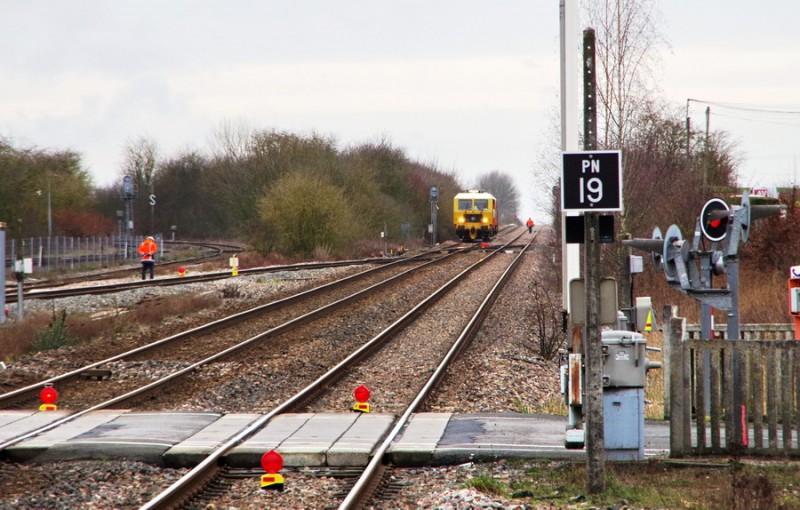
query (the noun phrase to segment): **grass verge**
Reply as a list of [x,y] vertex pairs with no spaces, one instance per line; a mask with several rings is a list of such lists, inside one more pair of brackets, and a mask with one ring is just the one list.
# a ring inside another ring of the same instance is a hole
[[500,495],[512,499],[521,505],[530,505],[534,508],[560,508],[695,509],[724,509],[743,510],[782,509],[787,510],[800,509],[800,463],[789,463],[782,461],[741,462],[736,460],[716,459],[710,462],[699,460],[690,463],[659,459],[639,462],[606,463],[605,489],[601,494],[590,495],[586,493],[586,466],[584,462],[566,461],[509,461],[504,469],[496,475],[488,464],[486,471],[466,480],[464,486],[492,496]]

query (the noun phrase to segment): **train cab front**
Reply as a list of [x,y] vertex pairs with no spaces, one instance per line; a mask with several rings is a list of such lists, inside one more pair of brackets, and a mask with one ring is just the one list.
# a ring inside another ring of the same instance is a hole
[[465,212],[457,217],[456,228],[456,233],[459,238],[466,242],[479,240],[480,239],[488,241],[491,236],[491,223],[489,218],[480,212]]
[[496,232],[496,200],[494,196],[482,190],[468,190],[455,195],[453,202],[453,221],[457,236],[465,242],[482,240],[487,242]]

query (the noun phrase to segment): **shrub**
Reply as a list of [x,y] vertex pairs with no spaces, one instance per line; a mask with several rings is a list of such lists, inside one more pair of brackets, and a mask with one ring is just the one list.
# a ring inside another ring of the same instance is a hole
[[67,314],[66,310],[62,310],[60,314],[54,313],[51,321],[48,327],[36,333],[35,338],[31,346],[33,350],[42,351],[64,347],[70,343],[66,325]]
[[562,309],[560,296],[538,281],[538,280],[531,281],[529,294],[531,303],[530,317],[536,338],[539,355],[545,359],[552,360],[558,355],[558,351],[565,345],[565,335],[562,329]]

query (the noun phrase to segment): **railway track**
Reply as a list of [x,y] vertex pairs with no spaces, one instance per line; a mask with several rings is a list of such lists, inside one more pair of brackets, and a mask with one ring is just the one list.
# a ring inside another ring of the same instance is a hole
[[[337,385],[337,381],[352,373],[354,367],[385,346],[391,340],[413,325],[419,316],[425,313],[477,268],[487,264],[491,256],[474,263],[449,280],[408,311],[404,315],[344,359],[302,390],[280,404],[224,444],[186,475],[141,508],[146,509],[177,508],[191,495],[207,505],[210,498],[204,494],[194,496],[196,492],[212,486],[216,492],[221,485],[217,480],[227,475],[220,463],[227,452],[260,429],[278,414],[314,409],[313,401],[323,402],[327,395],[347,393],[352,387],[352,381]],[[383,469],[382,459],[387,448],[405,425],[413,412],[418,408],[462,350],[468,346],[489,309],[523,254],[523,249],[501,273],[487,293],[481,293],[476,311],[467,314],[466,324],[456,340],[451,342],[438,363],[433,363],[427,380],[420,390],[405,403],[404,408],[385,440],[374,454],[372,460],[357,479],[341,502],[338,508],[357,508],[365,504],[372,492],[379,484]],[[377,362],[380,371],[388,368],[385,363]],[[492,253],[492,258],[503,251],[501,247]],[[325,403],[317,403],[323,409],[329,409]],[[408,337],[415,337],[414,333],[408,333]],[[397,382],[401,387],[404,382]]]
[[[150,287],[169,286],[233,278],[231,270],[181,276],[159,278],[152,280],[139,280],[106,284],[64,288],[65,282],[49,286],[42,286],[26,289],[23,294],[23,300],[32,299],[54,299],[84,295],[92,295],[112,293],[137,288]],[[239,275],[263,274],[287,271],[297,271],[313,269],[359,265],[376,264],[383,265],[397,260],[395,259],[361,259],[355,260],[268,266],[237,270]],[[18,299],[17,291],[6,291],[6,303],[16,303]],[[75,281],[96,281],[91,278],[87,280],[82,278]],[[126,273],[139,275],[137,270]],[[401,261],[409,260],[406,258]]]
[[[349,395],[352,390],[352,382],[346,382],[345,385],[334,391],[334,394],[337,390],[340,396],[335,396],[330,392],[325,392],[329,395],[327,396],[318,397],[316,403],[309,403],[312,396],[310,395],[296,401],[294,404],[300,410],[316,410],[326,409],[326,406],[333,406],[338,405],[330,403],[337,401],[347,401],[349,404]],[[354,474],[352,470],[344,472],[340,472],[332,470],[336,472],[332,472],[327,475],[338,479],[345,480],[344,485],[357,485],[353,481]],[[254,476],[253,472],[230,470],[222,478],[235,481],[236,480],[245,477]],[[400,411],[399,404],[391,404],[395,406],[392,410],[392,412],[397,412],[397,414],[404,414],[399,412]],[[416,312],[409,311],[403,316],[411,314],[413,319],[416,314]],[[321,385],[326,387],[332,385],[331,381],[327,381]],[[371,364],[378,366],[385,366],[380,363],[374,362]],[[397,386],[403,386],[406,384],[398,381]],[[276,406],[273,406],[273,409],[279,409],[280,405]],[[388,497],[385,493],[380,497],[384,498]],[[347,309],[352,308],[352,305],[347,305]],[[178,391],[178,393],[182,393],[185,395],[184,391]],[[379,348],[374,347],[370,350],[375,350]],[[226,482],[221,484],[224,485],[230,482]],[[334,325],[331,327],[335,328],[338,326]],[[354,369],[351,366],[351,373]],[[409,319],[411,322],[415,322],[413,320]],[[419,332],[416,336],[420,336]],[[385,401],[384,404],[389,405]],[[313,406],[321,406],[316,408]],[[497,251],[499,252],[503,250],[502,249]],[[367,367],[370,365],[367,362]],[[348,379],[344,376],[339,376]],[[325,472],[324,470],[320,472]]]
[[[0,395],[0,408],[11,408],[28,405],[37,399],[39,391],[47,384],[61,388],[70,387],[66,395],[72,395],[66,403],[71,406],[93,408],[97,403],[96,395],[82,396],[94,390],[83,391],[75,386],[97,386],[90,383],[97,378],[108,379],[111,373],[125,371],[125,362],[140,361],[132,366],[134,371],[144,362],[165,357],[172,358],[187,368],[181,373],[187,373],[198,367],[215,361],[224,355],[220,351],[236,350],[309,320],[318,315],[331,312],[350,301],[363,296],[413,272],[416,268],[404,269],[413,259],[395,261],[386,265],[369,269],[339,280],[225,317],[84,366],[66,373],[55,376]],[[123,385],[106,382],[103,394],[119,393]],[[422,266],[433,265],[455,254],[454,252],[441,257],[417,263]],[[274,313],[293,304],[294,309],[285,314],[283,320]],[[128,387],[135,387],[139,377],[123,378]],[[228,345],[220,349],[220,339],[223,335],[229,338]],[[260,317],[266,319],[252,323]],[[246,328],[239,327],[246,322]],[[203,350],[197,346],[207,346]],[[227,328],[232,331],[224,333]]]

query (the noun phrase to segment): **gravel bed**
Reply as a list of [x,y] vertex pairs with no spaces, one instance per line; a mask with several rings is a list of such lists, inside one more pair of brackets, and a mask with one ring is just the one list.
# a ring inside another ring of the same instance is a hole
[[[550,244],[538,240],[533,253],[525,256],[522,267],[510,281],[475,342],[443,382],[441,388],[427,406],[431,411],[479,412],[538,411],[559,399],[558,368],[555,362],[539,358],[531,318],[530,284],[536,279],[552,275]],[[181,472],[133,462],[106,462],[93,461],[40,465],[0,464],[0,508],[34,509],[39,508],[136,508],[179,476]],[[479,474],[512,477],[524,471],[524,466],[512,467],[500,462],[494,463],[392,471],[404,488],[398,498],[389,502],[374,502],[372,508],[440,508],[444,509],[515,508],[537,508],[465,488],[465,481]],[[285,471],[286,490],[281,493],[259,490],[257,478],[236,481],[224,499],[215,503],[215,509],[278,508],[320,508],[330,504],[334,494],[342,490],[343,481],[302,470]],[[237,277],[236,283],[241,297],[226,301],[224,314],[235,308],[247,309],[254,301],[263,302],[279,294],[319,284],[323,280],[354,272],[352,268],[325,269]],[[110,308],[131,306],[153,295],[169,295],[203,290],[221,293],[231,280],[132,290],[120,294],[60,299],[54,306],[76,312],[97,313]],[[72,354],[51,352],[43,356],[27,357],[12,364],[6,372],[23,371],[34,374],[64,371]],[[164,330],[183,330],[224,310],[172,319],[153,333],[162,335]],[[55,482],[33,484],[10,491],[19,471],[25,471],[30,478],[59,479]],[[345,334],[353,336],[363,329],[366,336],[372,329],[365,324],[350,324]],[[31,300],[25,304],[52,310],[53,304]],[[220,370],[242,371],[242,365],[220,365]],[[229,388],[229,394],[247,394],[251,389]],[[454,327],[440,321],[427,327],[434,329]],[[375,398],[376,411],[381,411],[382,397],[379,391]],[[117,479],[120,473],[127,473],[136,480],[135,484],[124,478]],[[374,315],[370,322],[383,323],[388,317]],[[386,300],[387,310],[392,308],[392,300]],[[155,372],[160,368],[142,366]],[[0,382],[8,375],[0,372]]]
[[[154,296],[166,297],[185,294],[206,292],[220,294],[227,292],[235,292],[238,298],[246,302],[261,301],[279,295],[318,285],[322,282],[342,277],[346,275],[365,270],[363,266],[350,267],[345,266],[308,270],[270,272],[259,274],[241,274],[234,278],[165,286],[136,288],[119,292],[86,296],[78,296],[54,299],[26,299],[24,303],[26,313],[49,312],[53,310],[65,310],[69,313],[82,313],[91,314],[117,309],[128,309]],[[102,285],[140,280],[136,277],[113,280],[103,280]],[[12,318],[16,316],[18,303],[10,303],[8,307]],[[92,285],[98,282],[92,282],[85,284],[76,284],[69,287],[78,287]]]
[[147,502],[182,476],[187,470],[166,469],[139,462],[129,461],[98,461],[54,462],[43,464],[13,464],[5,462],[0,463],[0,509],[31,510],[67,510],[84,509],[99,510],[137,508]]
[[[25,301],[26,314],[41,313],[50,314],[64,310],[69,314],[94,314],[101,317],[111,313],[123,319],[125,313],[143,303],[162,297],[207,293],[220,296],[220,305],[173,317],[168,317],[159,324],[146,326],[128,323],[128,329],[104,342],[73,346],[26,355],[8,365],[7,370],[0,370],[0,391],[6,391],[81,367],[90,362],[101,360],[151,342],[206,323],[322,284],[365,269],[360,266],[294,271],[286,271],[256,275],[242,275],[233,279],[170,286],[137,288],[116,293],[62,298],[53,300],[33,299]],[[15,316],[16,302],[13,306],[11,317]]]

